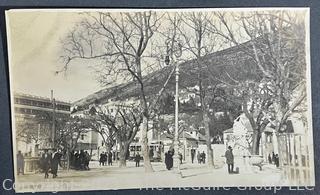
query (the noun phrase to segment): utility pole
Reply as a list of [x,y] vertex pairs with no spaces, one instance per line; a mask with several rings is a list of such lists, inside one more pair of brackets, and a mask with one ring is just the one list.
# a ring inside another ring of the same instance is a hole
[[179,120],[178,116],[179,112],[179,63],[177,63],[175,69],[176,67],[176,84],[175,101],[175,126],[174,143],[174,164],[178,165],[177,166],[178,171],[180,171],[180,167],[179,152]]
[[55,148],[55,144],[56,128],[55,122],[56,116],[56,106],[55,99],[53,94],[53,90],[51,90],[51,99],[53,112],[52,121],[52,146],[54,150]]

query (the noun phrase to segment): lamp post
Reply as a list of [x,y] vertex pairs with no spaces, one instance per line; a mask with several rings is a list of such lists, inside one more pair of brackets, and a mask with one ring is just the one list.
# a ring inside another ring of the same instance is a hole
[[52,114],[53,114],[52,119],[52,148],[55,149],[56,129],[56,123],[55,125],[56,121],[55,122],[56,118],[56,106],[55,99],[53,94],[53,90],[51,90],[51,95],[52,111],[53,111]]
[[[175,94],[175,123],[174,142],[174,157],[173,155],[174,161],[174,165],[176,165],[178,171],[180,171],[179,149],[179,120],[178,116],[179,112],[179,63],[176,63],[175,68],[175,89],[176,87]],[[169,49],[167,43],[167,54],[165,58],[165,62],[167,66],[168,65],[170,64],[170,58],[169,53],[173,56],[172,54],[174,54],[176,58],[177,58],[181,57],[182,53],[182,51],[181,44],[178,42],[174,42],[172,43],[177,43],[178,48],[174,49],[174,48]]]

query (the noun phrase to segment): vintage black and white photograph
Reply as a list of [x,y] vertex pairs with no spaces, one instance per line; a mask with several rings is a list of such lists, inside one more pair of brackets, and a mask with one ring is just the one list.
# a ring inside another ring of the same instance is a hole
[[195,187],[288,186],[314,186],[314,166],[310,66],[309,8],[248,8],[202,9],[14,9],[6,11],[6,21],[10,82],[11,109],[15,186],[16,192],[71,191]]

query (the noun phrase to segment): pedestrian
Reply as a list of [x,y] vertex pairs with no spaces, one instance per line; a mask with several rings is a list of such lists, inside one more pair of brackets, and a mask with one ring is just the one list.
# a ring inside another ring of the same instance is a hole
[[80,155],[78,151],[77,151],[74,156],[75,165],[75,169],[78,170],[79,170],[81,165],[80,162]]
[[173,154],[172,151],[169,150],[169,151],[165,153],[165,162],[167,170],[170,170],[173,166],[173,157],[172,159]]
[[194,161],[195,153],[195,149],[191,149],[191,158],[192,164]]
[[278,169],[279,166],[279,157],[277,153],[275,156],[275,164]]
[[100,155],[99,162],[100,167],[101,165],[104,166],[104,153],[103,151]]
[[182,161],[183,157],[181,153],[179,151],[178,155],[180,162],[181,165],[182,163]]
[[23,176],[24,174],[24,157],[20,150],[19,149],[17,156],[17,173],[19,176],[20,172]]
[[201,155],[201,160],[203,164],[205,164],[206,156],[205,152],[203,151]]
[[272,162],[275,163],[275,154],[276,153],[272,152]]
[[44,153],[41,158],[42,165],[43,171],[45,174],[45,178],[48,178],[49,176],[49,172],[51,165],[52,158],[50,153],[48,153],[48,150],[45,150]]
[[53,174],[53,178],[56,178],[57,176],[58,166],[59,164],[62,168],[61,161],[62,154],[60,149],[58,149],[53,155],[53,157],[51,163],[51,173]]
[[84,150],[81,150],[79,156],[79,158],[80,170],[84,170],[85,168],[85,157],[86,159]]
[[150,148],[149,153],[149,157],[152,162],[154,155],[154,153],[153,148]]
[[228,167],[228,173],[231,174],[233,173],[234,161],[234,156],[232,151],[232,147],[230,146],[228,146],[228,149],[225,153],[226,162]]
[[197,159],[199,164],[201,163],[201,155],[199,151],[198,151],[197,155]]
[[84,168],[85,166],[85,170],[90,170],[89,165],[91,158],[90,154],[86,151],[85,152],[85,160],[84,164],[85,162]]
[[75,153],[73,150],[69,153],[70,155],[70,167],[74,168],[75,166]]
[[135,156],[136,167],[139,167],[139,162],[140,164],[141,157],[138,151],[137,154]]
[[270,153],[268,156],[268,160],[269,164],[272,164],[272,159]]
[[112,161],[113,157],[112,159],[113,155],[111,151],[109,151],[108,156],[108,165],[111,166],[112,166]]

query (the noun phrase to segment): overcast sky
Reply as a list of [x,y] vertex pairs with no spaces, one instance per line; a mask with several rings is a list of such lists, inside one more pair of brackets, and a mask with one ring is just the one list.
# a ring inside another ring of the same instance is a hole
[[65,35],[81,17],[78,13],[62,12],[38,12],[25,11],[23,12],[8,12],[7,15],[9,33],[8,38],[10,47],[9,50],[10,67],[11,87],[13,91],[46,97],[50,97],[50,90],[53,89],[56,98],[61,100],[73,102],[97,91],[101,88],[94,78],[92,71],[84,64],[78,64],[72,67],[68,71],[66,77],[64,74],[56,75],[53,73],[63,65],[59,57],[60,46],[60,41]]
[[89,63],[82,61],[73,61],[66,74],[54,75],[55,71],[60,70],[63,65],[63,63],[59,57],[61,54],[61,41],[66,35],[83,16],[76,12],[68,10],[60,11],[62,10],[9,10],[6,16],[8,33],[9,59],[11,86],[12,91],[20,92],[39,96],[50,97],[50,90],[53,89],[56,99],[72,102],[83,98],[101,89],[101,87],[95,79],[95,75],[92,69],[88,68]]

